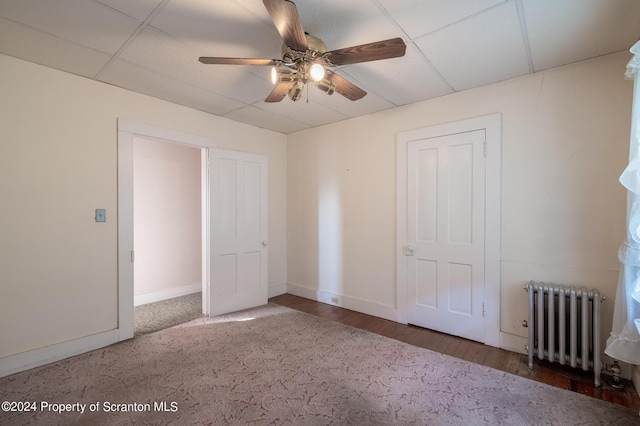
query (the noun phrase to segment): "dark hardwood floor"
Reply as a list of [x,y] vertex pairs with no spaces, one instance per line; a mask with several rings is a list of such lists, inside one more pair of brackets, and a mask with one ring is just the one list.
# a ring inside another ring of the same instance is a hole
[[414,326],[406,325],[288,294],[270,298],[270,302],[311,314],[421,347],[527,378],[617,404],[640,410],[640,399],[631,382],[624,379],[625,389],[617,390],[609,385],[609,376],[603,375],[600,388],[595,388],[593,382],[593,373],[561,366],[557,363],[541,362],[536,360],[533,370],[528,370],[528,356],[484,345],[480,343]]

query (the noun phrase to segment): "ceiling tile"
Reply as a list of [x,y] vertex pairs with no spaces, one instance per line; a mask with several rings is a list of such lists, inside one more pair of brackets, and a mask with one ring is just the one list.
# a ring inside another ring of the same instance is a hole
[[103,53],[36,30],[30,27],[0,18],[0,53],[12,56],[60,70],[87,77],[93,78],[109,60],[110,56]]
[[409,45],[405,57],[367,63],[350,65],[341,70],[356,80],[364,82],[362,88],[371,93],[375,93],[396,105],[403,105],[452,93],[453,91],[429,65],[415,46]]
[[153,72],[122,60],[115,60],[98,80],[172,102],[215,114],[220,115],[238,108],[243,107],[241,103],[184,83]]
[[326,0],[322,1],[312,0],[297,0],[296,3],[304,29],[310,34],[322,39],[330,50],[358,45],[401,36],[403,35],[396,27],[371,0]]
[[140,21],[144,21],[163,0],[137,0],[133,1],[129,0],[97,0],[97,1],[134,18]]
[[249,1],[245,0],[229,0],[232,2],[238,4],[236,5],[254,15],[253,16],[257,19],[262,22],[265,26],[272,27],[277,35],[277,31],[275,28],[272,20],[264,5],[263,1],[259,0],[253,0]]
[[617,51],[629,49],[640,37],[640,0],[564,0],[560,2],[556,0],[522,0],[528,35],[534,67],[536,71],[571,63]]
[[204,56],[276,58],[280,58],[280,51],[282,42],[274,26],[261,20],[254,14],[234,1],[230,0],[172,0],[151,22],[152,26],[161,30],[202,51]]
[[312,125],[306,123],[302,123],[287,117],[259,108],[252,106],[249,106],[233,111],[224,115],[224,117],[237,121],[272,130],[287,134],[313,127]]
[[206,65],[201,63],[197,60],[201,53],[194,48],[186,45],[156,30],[149,28],[143,31],[121,54],[121,58],[171,78],[176,79],[221,95],[230,98],[246,103],[252,103],[267,96],[271,89],[268,75],[269,67],[264,67],[266,72],[264,80],[249,71],[250,66]]
[[[356,101],[352,101],[337,93],[329,96],[325,93],[313,87],[309,92],[310,101],[331,109],[344,115],[350,117],[356,117],[360,115],[368,114],[391,108],[395,105],[380,97],[374,93],[369,92],[364,98]],[[339,73],[359,86],[359,83],[342,72]]]
[[262,101],[253,105],[256,107],[283,116],[293,119],[302,123],[306,123],[317,126],[343,120],[350,117],[326,107],[319,103],[311,101],[311,93],[327,96],[314,87],[307,85],[309,93],[309,102],[307,102],[307,88],[301,99],[293,103],[287,96],[283,101],[275,103],[267,103]]
[[[387,19],[382,11],[370,0],[352,0],[348,1],[334,0],[296,0],[295,2],[304,30],[313,36],[321,38],[330,50],[401,36],[394,24]],[[234,0],[241,6],[248,10],[266,25],[275,29],[274,25],[262,1],[257,1]],[[277,52],[278,58],[282,41],[278,36]]]
[[391,16],[412,39],[419,37],[449,25],[507,0],[379,0],[381,4],[388,12]]
[[98,3],[89,2],[85,0],[51,0],[47,1],[35,0],[1,0],[0,5],[0,15],[10,20],[24,24],[83,46],[89,47],[107,53],[113,54],[126,42],[139,26],[138,22]]
[[468,89],[520,76],[529,72],[529,66],[515,2],[509,2],[432,33],[415,41],[417,45],[438,71],[456,91]]

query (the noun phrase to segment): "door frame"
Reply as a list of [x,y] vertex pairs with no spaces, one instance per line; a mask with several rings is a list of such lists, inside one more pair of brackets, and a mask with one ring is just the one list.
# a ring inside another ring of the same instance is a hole
[[404,253],[404,246],[408,243],[407,220],[408,143],[413,141],[484,129],[486,133],[485,150],[485,259],[484,322],[485,333],[484,344],[496,347],[500,347],[500,289],[501,285],[500,262],[501,226],[501,158],[502,114],[496,113],[489,115],[398,133],[397,138],[397,211],[396,219],[397,287],[397,322],[406,324],[408,316],[408,260]]
[[208,315],[209,309],[208,299],[210,272],[209,258],[210,250],[210,225],[209,221],[210,211],[210,195],[208,161],[208,151],[217,147],[215,141],[211,138],[179,131],[165,129],[120,118],[118,118],[118,194],[118,328],[119,342],[133,337],[134,333],[134,250],[133,205],[134,200],[133,181],[133,145],[135,137],[139,137],[184,145],[201,149],[202,230],[202,308],[204,313]]

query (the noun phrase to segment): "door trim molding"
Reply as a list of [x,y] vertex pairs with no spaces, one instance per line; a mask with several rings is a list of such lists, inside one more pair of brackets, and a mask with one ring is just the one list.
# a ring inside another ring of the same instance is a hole
[[501,285],[500,262],[501,232],[501,170],[502,114],[496,113],[489,115],[398,133],[397,138],[397,211],[396,219],[397,287],[397,321],[406,324],[408,315],[407,286],[408,268],[403,249],[408,240],[407,229],[407,144],[412,141],[483,129],[486,133],[485,202],[485,314],[484,319],[485,333],[484,344],[500,348],[500,291]]
[[210,246],[208,223],[209,198],[208,173],[206,158],[208,158],[207,151],[216,147],[215,141],[208,137],[162,128],[124,119],[118,118],[118,224],[118,340],[122,341],[133,337],[134,333],[133,315],[134,297],[134,273],[131,253],[134,248],[133,207],[134,196],[133,191],[133,145],[135,137],[139,137],[180,144],[202,149],[202,167],[203,251],[203,278],[202,282],[203,298],[203,310],[206,310],[205,302],[208,290],[209,268],[209,262],[204,260],[209,258]]

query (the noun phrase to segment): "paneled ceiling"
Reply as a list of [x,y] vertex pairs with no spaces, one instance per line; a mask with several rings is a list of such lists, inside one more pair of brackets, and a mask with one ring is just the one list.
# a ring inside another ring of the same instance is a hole
[[640,38],[640,0],[295,0],[304,29],[324,41],[330,50],[401,36],[407,45],[406,56],[399,58],[342,66],[336,71],[369,93],[362,100],[351,101],[337,94],[330,96],[312,86],[296,103],[286,98],[281,103],[265,103],[264,98],[273,90],[269,67],[200,64],[199,56],[279,58],[282,41],[261,0],[0,0],[0,53],[19,58],[239,121],[285,133],[289,133],[505,80],[531,73],[628,49]]

